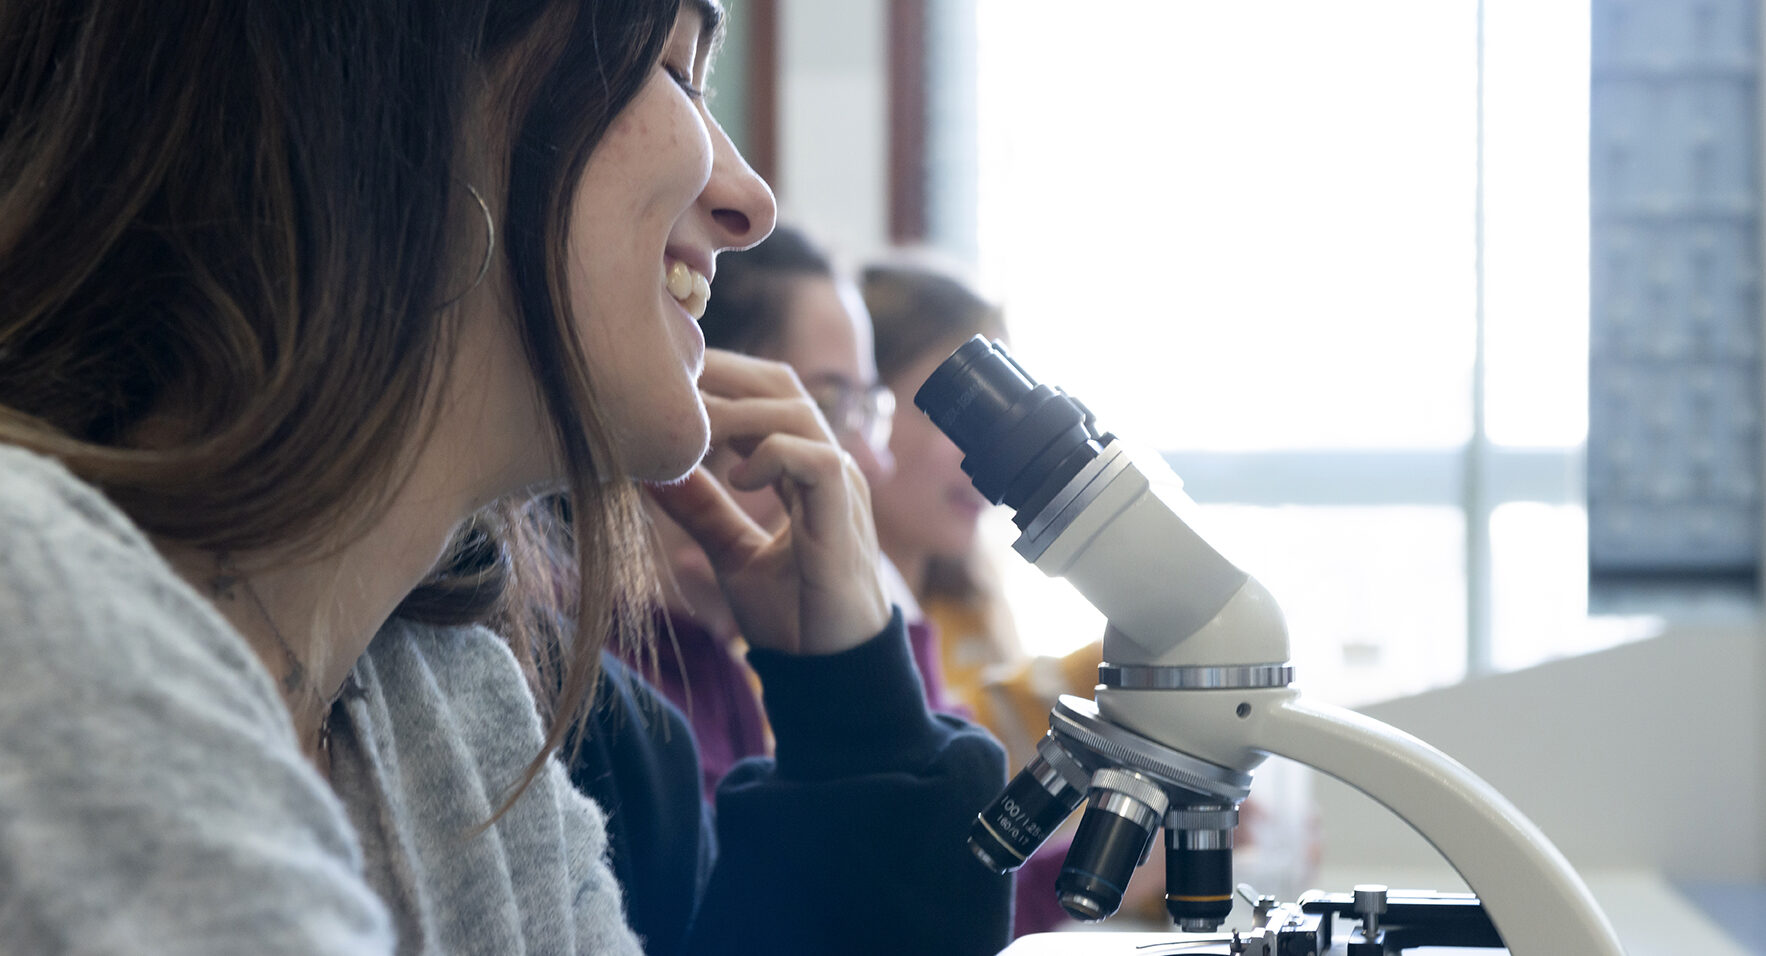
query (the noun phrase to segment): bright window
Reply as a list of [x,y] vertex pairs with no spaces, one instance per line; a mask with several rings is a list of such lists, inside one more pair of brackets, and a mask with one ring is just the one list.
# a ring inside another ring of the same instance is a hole
[[[1588,625],[1580,456],[1587,429],[1587,163],[1589,32],[1587,3],[1520,0],[1255,0],[1107,0],[1085,8],[1044,0],[978,0],[979,269],[984,285],[1006,301],[1015,351],[1037,376],[1082,398],[1111,430],[1168,452],[1229,552],[1267,583],[1288,614],[1300,680],[1329,698],[1357,702],[1457,681],[1472,668],[1522,666],[1635,632]],[[1059,653],[1099,634],[1073,594],[1014,562],[1009,586],[1032,651]]]

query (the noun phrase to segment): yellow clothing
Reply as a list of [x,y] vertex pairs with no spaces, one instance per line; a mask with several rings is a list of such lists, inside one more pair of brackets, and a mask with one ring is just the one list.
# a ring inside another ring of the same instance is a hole
[[947,695],[970,710],[977,722],[992,732],[1007,749],[1012,762],[1019,766],[1029,759],[1038,740],[1047,732],[1049,713],[1059,695],[1068,694],[1091,698],[1097,679],[1097,669],[1101,661],[1101,642],[1093,642],[1062,657],[1025,658],[989,632],[983,612],[972,604],[941,598],[928,601],[922,609],[936,630]]

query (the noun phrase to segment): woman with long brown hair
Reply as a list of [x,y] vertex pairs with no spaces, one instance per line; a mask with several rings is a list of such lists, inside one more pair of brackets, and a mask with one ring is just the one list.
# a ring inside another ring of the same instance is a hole
[[[753,642],[791,659],[839,658],[903,640],[880,590],[865,485],[788,371],[705,349],[694,319],[708,297],[718,251],[756,243],[772,227],[773,200],[711,118],[701,94],[722,11],[713,0],[316,0],[222,0],[169,4],[0,2],[0,674],[0,949],[10,952],[253,953],[638,952],[610,866],[602,812],[572,789],[551,754],[581,721],[595,690],[604,635],[639,641],[654,587],[645,556],[638,482],[664,482],[656,501],[705,544]],[[535,493],[559,489],[571,496],[577,588],[558,588],[523,543]],[[781,534],[755,528],[696,464],[711,441],[743,455],[729,482],[778,490],[792,518]],[[767,948],[768,918],[743,919],[713,886],[705,903],[730,935]],[[932,753],[975,748],[975,736],[921,719]],[[574,619],[574,636],[541,641],[545,620]],[[581,607],[557,614],[548,596],[579,592]]]

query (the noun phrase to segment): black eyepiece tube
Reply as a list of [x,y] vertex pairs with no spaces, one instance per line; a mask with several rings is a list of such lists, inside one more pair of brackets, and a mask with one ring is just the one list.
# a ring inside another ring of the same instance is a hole
[[1014,508],[1017,526],[1026,527],[1071,478],[1099,454],[1108,437],[1097,433],[1091,413],[1081,403],[1055,388],[1037,383],[1007,353],[1002,345],[977,335],[960,347],[932,373],[915,395],[915,403],[964,452],[963,469],[987,500]]
[[926,380],[916,394],[915,401],[951,439],[966,451],[990,441],[991,431],[1016,403],[1031,393],[1038,384],[1007,358],[1002,348],[977,334],[953,352]]

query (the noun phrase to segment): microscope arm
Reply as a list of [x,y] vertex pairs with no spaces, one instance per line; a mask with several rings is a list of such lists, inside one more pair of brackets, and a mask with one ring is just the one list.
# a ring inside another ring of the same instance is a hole
[[1272,753],[1308,765],[1365,793],[1403,819],[1441,853],[1478,896],[1509,949],[1515,956],[1624,956],[1615,931],[1578,875],[1539,829],[1493,787],[1447,755],[1411,735],[1347,709],[1305,701],[1291,688],[1174,692],[1098,688],[1098,709],[1107,719],[1214,764],[1249,769]]
[[1242,723],[1248,747],[1303,762],[1366,793],[1408,823],[1438,849],[1480,899],[1513,955],[1530,956],[1576,953],[1591,956],[1622,956],[1623,950],[1610,923],[1560,852],[1504,797],[1471,771],[1421,740],[1347,709],[1310,703],[1292,694],[1270,706],[1256,707]]
[[[1574,871],[1541,831],[1489,785],[1438,750],[1400,731],[1350,711],[1306,702],[1286,686],[1184,691],[1099,687],[1096,697],[1101,716],[1149,738],[1218,766],[1249,772],[1270,753],[1288,757],[1342,780],[1395,812],[1441,852],[1480,897],[1511,951],[1522,956],[1619,956],[1623,952],[1608,921]],[[1029,528],[1017,548],[1045,572],[1067,578],[1111,621],[1103,642],[1106,662],[1137,668],[1215,672],[1228,667],[1286,660],[1287,636],[1279,606],[1261,585],[1222,557],[1193,530],[1185,516],[1195,507],[1164,463],[1128,455],[1114,442],[1080,480],[1082,508],[1052,534]]]
[[[1287,631],[1280,608],[1264,588],[1210,545],[1190,524],[1195,508],[1174,472],[1158,457],[1129,454],[1123,443],[1096,429],[1089,411],[1060,392],[1038,383],[1000,349],[977,335],[939,366],[914,399],[965,454],[963,465],[984,497],[1012,508],[1022,534],[1013,548],[1047,574],[1067,578],[1108,620],[1095,714],[1178,756],[1188,755],[1225,772],[1246,775],[1271,753],[1297,760],[1362,790],[1417,829],[1465,878],[1509,947],[1517,956],[1624,956],[1616,934],[1574,871],[1538,829],[1483,780],[1426,743],[1350,711],[1303,703],[1289,684]],[[996,822],[1022,825],[1015,795],[1030,796],[1062,813],[1072,811],[1078,787],[1052,758],[1034,761],[1002,795],[1008,814]],[[1163,814],[1162,800],[1142,793],[1142,777],[1100,787],[1092,776],[1094,798],[1114,805],[1099,828],[1112,835]],[[1180,787],[1208,797],[1209,803],[1243,798],[1237,781],[1224,788],[1180,768]],[[1076,884],[1073,894],[1083,907],[1063,905],[1082,919],[1108,915],[1117,904]],[[983,862],[1000,864],[987,850],[1009,850],[1020,860],[1041,841],[1033,832],[1022,848],[971,840]],[[1132,762],[1133,754],[1108,742],[1081,746],[1112,763]],[[1217,845],[1186,847],[1186,851],[1216,853]],[[992,829],[991,807],[976,826]],[[1076,869],[1083,883],[1101,871]]]

